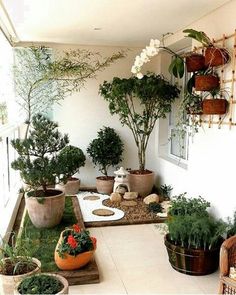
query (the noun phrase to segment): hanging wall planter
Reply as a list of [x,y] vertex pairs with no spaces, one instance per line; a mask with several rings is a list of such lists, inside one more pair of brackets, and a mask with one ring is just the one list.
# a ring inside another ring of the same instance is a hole
[[227,111],[227,105],[228,103],[226,99],[204,99],[203,102],[203,114],[210,115],[221,115],[226,113]]
[[185,58],[186,64],[187,72],[193,72],[201,70],[205,68],[205,57],[201,54],[194,53],[186,57],[186,60]]
[[218,77],[214,75],[196,75],[195,78],[195,90],[198,91],[210,91],[219,87],[219,77]]
[[208,47],[207,47],[205,51],[205,64],[207,67],[211,67],[220,66],[225,64],[229,62],[230,58],[228,51],[224,48]]

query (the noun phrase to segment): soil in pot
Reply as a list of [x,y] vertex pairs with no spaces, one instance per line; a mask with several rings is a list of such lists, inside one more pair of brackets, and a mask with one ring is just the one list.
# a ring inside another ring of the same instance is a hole
[[224,48],[208,47],[205,51],[205,64],[207,67],[211,67],[223,65],[229,62],[230,58],[228,51]]
[[79,192],[80,186],[80,179],[74,177],[70,177],[72,178],[69,178],[67,182],[65,183],[67,184],[59,184],[55,187],[57,188],[64,191],[64,192],[66,196],[71,195],[75,195]]
[[201,70],[205,68],[205,57],[203,55],[199,54],[195,53],[197,54],[192,54],[188,56],[186,56],[186,64],[187,72],[193,72]]
[[98,193],[101,193],[110,195],[113,191],[114,181],[114,177],[112,176],[101,176],[96,178],[96,186]]
[[203,100],[203,114],[210,115],[221,115],[226,113],[227,111],[227,107],[228,103],[226,99],[207,99]]
[[144,197],[150,194],[154,185],[154,174],[152,171],[148,170],[142,170],[144,171],[136,170],[131,170],[129,175],[130,191],[137,192],[142,197]]
[[35,227],[40,228],[50,228],[55,226],[60,223],[63,213],[65,205],[65,195],[62,191],[54,189],[47,190],[46,196],[40,189],[36,194],[36,197],[32,197],[32,192],[27,193],[25,199],[26,203],[26,207],[28,211],[31,220]]
[[198,91],[210,91],[219,87],[219,78],[217,76],[211,75],[198,75],[196,76],[195,77],[195,90]]

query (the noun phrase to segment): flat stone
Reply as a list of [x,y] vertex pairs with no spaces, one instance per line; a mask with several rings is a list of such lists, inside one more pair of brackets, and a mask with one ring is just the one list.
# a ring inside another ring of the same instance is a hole
[[92,211],[93,214],[99,216],[111,216],[115,214],[114,211],[107,209],[96,209]]
[[149,195],[143,199],[143,202],[148,205],[149,204],[153,202],[159,203],[160,198],[159,197],[157,194],[151,194]]
[[136,206],[137,204],[137,202],[132,200],[129,201],[127,200],[123,201],[121,203],[122,206],[128,206],[126,207],[132,206]]
[[84,200],[88,200],[95,201],[93,200],[98,200],[101,198],[99,196],[89,195],[91,196],[86,196],[82,199]]
[[110,197],[110,200],[113,202],[121,202],[122,199],[121,195],[117,192],[113,192]]
[[138,195],[138,193],[136,192],[125,192],[124,196],[122,197],[126,200],[132,200],[137,199]]

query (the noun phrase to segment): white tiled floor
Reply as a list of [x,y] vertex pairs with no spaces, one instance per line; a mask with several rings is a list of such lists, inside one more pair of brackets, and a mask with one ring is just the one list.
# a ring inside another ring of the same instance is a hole
[[98,247],[96,253],[96,259],[99,269],[101,280],[100,284],[95,284],[75,286],[70,287],[70,294],[163,294],[167,293],[172,294],[216,294],[218,290],[218,272],[210,275],[197,277],[190,276],[179,273],[171,268],[163,241],[163,236],[153,224],[147,225],[113,226],[113,227],[94,228],[90,229],[90,233],[98,238]]

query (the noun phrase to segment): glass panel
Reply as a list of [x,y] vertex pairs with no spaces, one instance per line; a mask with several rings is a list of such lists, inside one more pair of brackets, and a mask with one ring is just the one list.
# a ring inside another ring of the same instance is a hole
[[171,138],[170,153],[175,156],[182,159],[187,160],[187,149],[188,145],[187,138],[187,133],[182,131],[181,132],[176,129],[171,129]]

